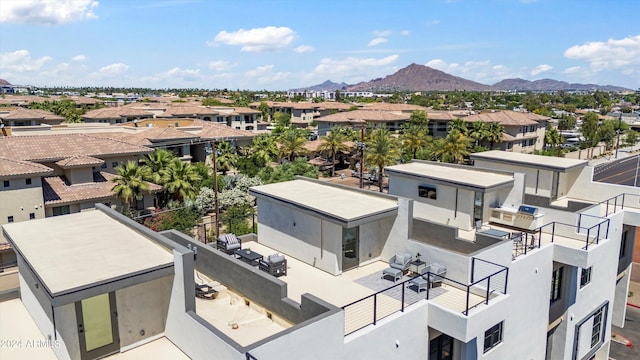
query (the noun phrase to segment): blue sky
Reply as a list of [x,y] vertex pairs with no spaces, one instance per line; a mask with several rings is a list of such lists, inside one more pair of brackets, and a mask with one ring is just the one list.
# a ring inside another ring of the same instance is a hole
[[283,90],[313,85],[329,80],[351,84],[388,75],[412,63],[423,64],[479,83],[492,84],[506,78],[542,79],[547,78],[572,82],[622,86],[633,89],[640,88],[640,28],[638,24],[639,0],[367,0],[291,0],[225,0],[1,0],[0,5],[0,77],[12,83],[42,86],[120,86],[125,87]]

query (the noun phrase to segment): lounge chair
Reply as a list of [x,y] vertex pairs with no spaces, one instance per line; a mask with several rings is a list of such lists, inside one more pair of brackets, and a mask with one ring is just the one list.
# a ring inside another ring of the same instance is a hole
[[412,285],[416,287],[415,291],[419,293],[419,292],[427,288],[429,283],[427,274],[428,274],[430,267],[426,266],[419,270],[418,276],[415,277],[409,281],[409,285],[411,286]]
[[234,254],[235,251],[241,249],[241,240],[236,235],[232,234],[224,234],[219,236],[216,243],[216,248],[228,254]]
[[434,287],[436,284],[441,285],[443,281],[447,270],[445,266],[438,263],[434,263],[420,270],[419,275],[409,281],[409,285],[415,286],[418,293],[422,290],[427,289],[427,287]]
[[391,277],[394,282],[402,278],[402,276],[409,270],[410,263],[413,259],[412,255],[408,253],[403,253],[394,255],[389,261],[389,268],[383,270],[383,274],[382,277]]
[[429,266],[429,272],[430,270],[429,278],[429,282],[432,288],[436,284],[441,285],[443,281],[446,274],[447,270],[446,266],[443,265],[438,263],[434,263]]
[[269,256],[265,259],[260,259],[258,265],[260,270],[264,271],[275,277],[283,276],[287,276],[287,261],[284,255],[275,254]]

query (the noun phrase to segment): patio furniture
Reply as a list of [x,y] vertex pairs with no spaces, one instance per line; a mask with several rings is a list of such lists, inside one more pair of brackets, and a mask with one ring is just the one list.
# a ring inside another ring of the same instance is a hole
[[419,276],[409,280],[409,286],[414,285],[416,288],[416,292],[420,293],[420,291],[429,287],[433,288],[436,284],[441,285],[443,281],[447,270],[445,266],[438,263],[435,263],[421,269]]
[[235,253],[235,251],[241,249],[241,240],[234,234],[224,234],[219,236],[216,243],[216,248],[230,255]]
[[410,264],[413,259],[412,255],[408,253],[401,253],[393,256],[389,261],[389,268],[383,270],[383,274],[382,277],[389,276],[393,279],[394,282],[401,278],[408,271]]
[[274,254],[269,256],[265,259],[260,259],[258,263],[259,269],[268,273],[273,276],[278,277],[287,275],[287,261],[284,255]]
[[419,275],[415,277],[409,281],[409,286],[413,285],[414,286],[416,287],[416,292],[420,293],[421,290],[426,289],[429,283],[428,278],[424,275],[428,274],[430,267],[428,266],[424,266],[426,267],[421,268],[418,274]]
[[218,295],[218,291],[214,289],[210,286],[205,284],[196,284],[195,287],[195,294],[197,298],[199,298],[209,300],[215,299]]
[[240,250],[236,250],[234,254],[238,256],[238,259],[252,266],[258,266],[259,262],[259,261],[263,259],[263,255],[260,254],[256,252],[249,249],[238,249]]
[[447,270],[446,266],[443,265],[438,263],[434,263],[429,266],[429,282],[433,288],[435,284],[441,285],[443,281],[446,274]]

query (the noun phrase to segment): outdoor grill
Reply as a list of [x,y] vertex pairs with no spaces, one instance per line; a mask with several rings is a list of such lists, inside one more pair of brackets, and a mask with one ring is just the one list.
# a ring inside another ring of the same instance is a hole
[[530,206],[525,205],[521,205],[518,209],[516,216],[517,219],[528,220],[533,220],[534,218],[538,213],[538,208]]

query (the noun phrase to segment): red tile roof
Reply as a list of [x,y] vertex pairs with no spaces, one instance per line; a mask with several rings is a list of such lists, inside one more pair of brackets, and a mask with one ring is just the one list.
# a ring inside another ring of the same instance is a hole
[[349,123],[376,122],[409,121],[410,115],[408,114],[398,114],[385,111],[373,110],[353,110],[355,111],[340,112],[320,117],[313,118],[316,122]]
[[55,163],[57,165],[64,169],[91,166],[96,165],[102,165],[104,162],[104,160],[89,156],[83,155],[75,155],[70,157],[66,158]]
[[214,140],[233,139],[252,138],[258,135],[250,131],[235,129],[223,124],[196,119],[193,123],[194,126],[201,126],[202,130],[198,136],[203,140]]
[[534,125],[538,124],[539,121],[549,121],[551,118],[539,115],[533,113],[517,112],[509,110],[504,110],[506,111],[487,112],[469,116],[463,119],[465,122],[473,122],[478,121],[499,123],[503,125],[519,126]]
[[7,157],[18,160],[24,160],[39,161],[48,160],[58,161],[76,155],[84,155],[96,157],[101,157],[113,155],[142,155],[152,152],[151,148],[131,144],[110,138],[83,134],[57,134],[55,135],[21,136],[0,137],[0,156]]
[[26,161],[17,160],[4,157],[0,157],[0,177],[4,177],[26,175],[45,175],[53,173],[53,169],[43,165]]

